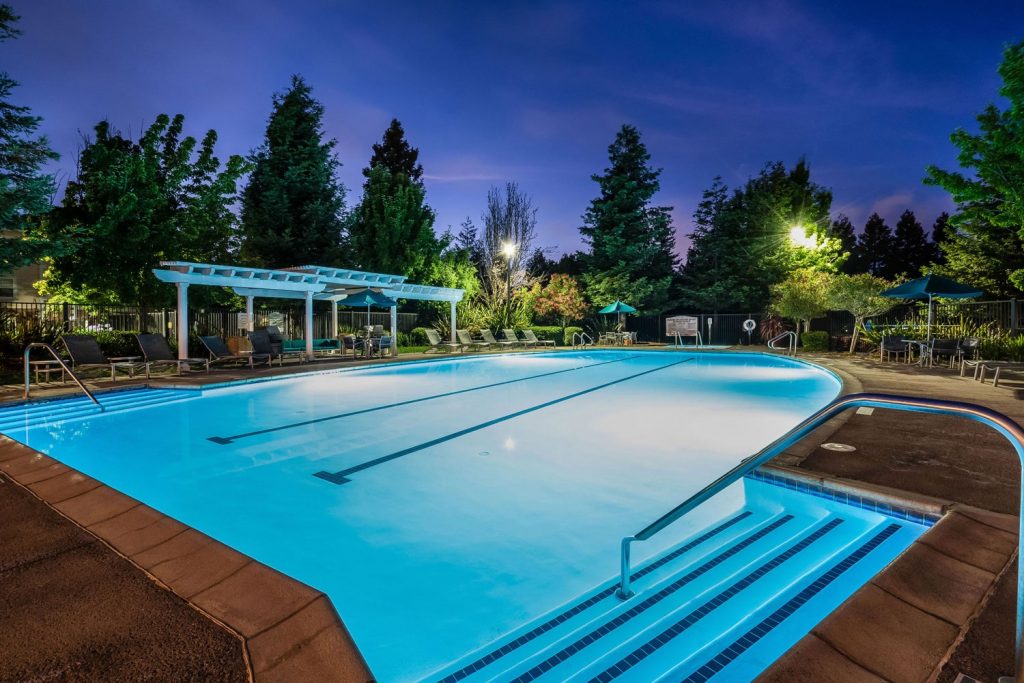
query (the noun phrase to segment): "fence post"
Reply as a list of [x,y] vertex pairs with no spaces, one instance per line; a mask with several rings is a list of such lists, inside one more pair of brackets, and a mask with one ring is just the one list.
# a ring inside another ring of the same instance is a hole
[[1016,332],[1018,328],[1018,318],[1017,303],[1016,299],[1011,298],[1010,303],[1010,328],[1012,332]]
[[65,331],[70,331],[69,322],[69,304],[65,301],[62,306],[63,327]]

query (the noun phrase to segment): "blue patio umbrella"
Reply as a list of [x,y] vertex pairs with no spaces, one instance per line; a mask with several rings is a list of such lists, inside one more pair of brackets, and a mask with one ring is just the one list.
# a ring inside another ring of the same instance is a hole
[[635,308],[618,300],[603,308],[598,311],[599,314],[617,314],[619,317],[619,325],[622,325],[622,315],[630,313],[634,313],[638,312]]
[[396,300],[370,289],[366,289],[356,293],[350,294],[343,299],[339,301],[339,304],[353,308],[366,306],[367,310],[367,325],[370,326],[370,307],[389,308],[396,305]]
[[880,292],[881,297],[928,301],[928,315],[927,336],[930,341],[934,314],[933,309],[933,298],[945,298],[960,299],[975,298],[983,295],[983,291],[976,288],[945,277],[930,274]]

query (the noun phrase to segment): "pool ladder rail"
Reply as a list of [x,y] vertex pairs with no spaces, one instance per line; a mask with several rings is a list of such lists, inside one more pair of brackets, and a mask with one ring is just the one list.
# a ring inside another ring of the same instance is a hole
[[767,346],[773,350],[784,350],[776,344],[784,339],[787,339],[787,345],[785,350],[788,355],[795,356],[797,351],[797,340],[798,340],[796,332],[788,330],[770,339]]
[[84,384],[71,368],[50,345],[37,342],[28,344],[24,351],[24,399],[30,399],[30,353],[33,348],[41,348],[46,350],[61,367],[63,371],[67,373],[75,383],[102,412],[104,409],[103,405],[98,401],[94,395]]
[[[1024,471],[1024,428],[1006,415],[978,405],[954,401],[871,393],[859,393],[840,397],[805,420],[781,437],[758,452],[746,458],[726,473],[640,531],[622,539],[620,549],[620,579],[616,595],[624,601],[634,596],[630,583],[631,570],[630,551],[632,542],[647,540],[723,490],[801,440],[823,424],[848,409],[863,407],[891,409],[912,412],[965,417],[993,428],[1008,440],[1015,449]],[[1024,682],[1024,566],[1018,567],[1015,645],[1015,676],[999,678],[1000,683],[1012,681]],[[1021,515],[1018,543],[1024,540],[1024,515]],[[1024,511],[1024,484],[1021,490],[1021,506]],[[1018,554],[1023,550],[1019,544]]]
[[574,332],[571,339],[573,349],[584,348],[594,345],[593,339],[585,332]]

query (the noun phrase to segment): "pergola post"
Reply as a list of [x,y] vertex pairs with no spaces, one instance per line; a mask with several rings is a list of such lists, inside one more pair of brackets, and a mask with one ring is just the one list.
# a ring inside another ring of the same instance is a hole
[[189,334],[188,311],[188,283],[179,282],[177,285],[177,331],[178,359],[183,360],[188,359]]
[[305,344],[307,357],[310,361],[314,359],[313,340],[313,292],[308,290],[305,294]]
[[392,357],[397,356],[397,336],[398,332],[397,325],[397,305],[390,306],[390,321],[391,343],[391,348],[390,353]]
[[335,299],[331,299],[331,327],[329,337],[335,339],[339,337],[338,330],[338,301]]
[[452,343],[456,343],[456,329],[457,325],[456,314],[457,302],[453,301],[450,301],[450,340]]
[[254,332],[254,296],[250,295],[245,297],[246,301],[247,332]]

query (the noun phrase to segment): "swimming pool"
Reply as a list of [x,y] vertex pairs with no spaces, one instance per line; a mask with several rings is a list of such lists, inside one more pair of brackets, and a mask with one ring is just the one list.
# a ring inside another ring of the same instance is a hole
[[[0,430],[328,594],[375,674],[381,681],[454,677],[494,644],[534,628],[579,597],[602,591],[617,571],[619,540],[650,522],[836,396],[840,384],[833,375],[815,366],[767,355],[594,350],[462,358],[319,373],[194,390],[151,390],[103,396],[108,412],[98,415],[82,398],[1,411]],[[635,566],[685,545],[740,515],[727,531],[680,554],[672,573],[724,552],[738,572],[833,523],[813,543],[833,550],[801,568],[813,568],[887,527],[884,515],[796,494],[760,481],[745,480],[634,551]],[[922,529],[908,522],[885,538],[892,558]],[[542,662],[550,630],[529,640],[535,661]],[[778,600],[788,588],[764,588]],[[524,661],[519,676],[539,664]],[[757,611],[744,601],[743,615]]]

